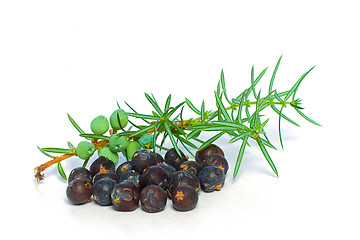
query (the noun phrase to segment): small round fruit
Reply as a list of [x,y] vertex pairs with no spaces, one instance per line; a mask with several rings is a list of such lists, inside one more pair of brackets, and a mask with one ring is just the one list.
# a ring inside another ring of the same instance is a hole
[[76,152],[77,156],[82,159],[87,160],[93,155],[96,149],[94,145],[91,143],[86,141],[82,141],[77,145]]
[[140,197],[140,194],[138,189],[133,183],[127,182],[122,182],[118,184],[117,184],[115,188],[113,190],[111,194],[111,199],[114,209],[118,211],[131,211],[135,210],[138,206]]
[[114,180],[109,178],[104,178],[97,181],[96,182],[92,187],[93,196],[96,202],[101,205],[105,206],[110,205],[112,204],[111,199],[111,193],[117,184],[118,183]]
[[142,135],[139,140],[139,143],[142,148],[150,149],[153,148],[153,135],[150,133],[146,133]]
[[91,181],[92,177],[90,171],[87,169],[83,167],[76,167],[78,168],[74,168],[70,173],[68,179],[68,183],[69,183],[74,180],[74,179],[79,178],[87,179]]
[[207,157],[206,157],[204,161],[206,167],[207,166],[214,166],[219,168],[224,171],[225,175],[227,173],[229,166],[227,161],[223,155],[215,153],[211,154]]
[[126,137],[125,136],[121,136],[117,134],[115,134],[111,136],[109,142],[109,147],[112,152],[116,153],[121,152],[127,149],[128,145],[128,141]]
[[104,156],[105,157],[114,163],[115,167],[117,164],[119,159],[119,155],[118,154],[111,151],[110,148],[106,147],[104,148],[103,148],[98,151],[98,155],[100,156]]
[[167,186],[169,177],[168,176],[165,170],[161,167],[157,165],[153,165],[155,166],[150,166],[147,168],[145,170],[141,175],[140,178],[140,186],[143,188],[149,185],[157,185],[163,188],[164,188]]
[[201,186],[201,189],[205,192],[211,192],[216,190],[220,191],[223,186],[225,181],[225,176],[224,172],[220,168],[213,166],[207,166],[203,168],[199,174],[199,178]]
[[110,119],[110,124],[113,130],[118,130],[122,129],[127,125],[128,121],[128,116],[126,112],[122,109],[118,109],[111,114]]
[[93,133],[97,135],[101,135],[105,133],[109,130],[109,124],[108,119],[104,116],[101,115],[93,119],[90,126]]
[[164,159],[159,153],[155,153],[156,157],[156,164],[159,164],[164,163]]
[[119,178],[119,183],[124,182],[128,182],[133,183],[136,187],[140,189],[140,174],[137,172],[133,170],[129,169],[130,170],[126,170]]
[[175,172],[176,172],[176,170],[173,166],[168,164],[164,162],[156,165],[164,169],[170,180],[171,175]]
[[105,171],[101,171],[96,174],[95,175],[92,180],[93,185],[94,184],[98,181],[105,178],[109,178],[115,180],[113,181],[119,182],[119,178],[115,172],[106,170]]
[[179,170],[183,170],[188,172],[196,176],[201,169],[202,168],[200,164],[198,162],[194,161],[186,161],[184,162],[180,165]]
[[180,165],[184,162],[187,161],[187,158],[181,150],[179,150],[181,154],[181,156],[180,157],[174,148],[170,148],[166,153],[164,159],[165,162],[175,167],[175,169],[179,170]]
[[136,171],[137,171],[141,174],[142,174],[144,170],[148,167],[156,164],[156,157],[154,153],[148,149],[141,149],[137,151],[136,151],[133,156],[132,159],[132,168]]
[[140,196],[141,207],[145,212],[154,213],[162,211],[165,207],[167,202],[167,195],[163,188],[157,185],[148,185],[141,191]]
[[214,144],[210,144],[210,145],[203,149],[196,152],[195,156],[195,160],[201,164],[202,166],[204,163],[205,158],[211,154],[216,153],[220,154],[224,156],[224,153],[222,149],[216,145]]
[[118,168],[116,170],[116,174],[120,177],[122,176],[124,172],[128,170],[132,170],[132,163],[131,161],[127,161],[125,162],[124,162],[118,166]]
[[74,204],[81,204],[85,203],[89,201],[92,194],[92,186],[90,180],[82,178],[78,178],[76,179],[75,179],[69,183],[66,192],[67,198]]
[[126,152],[123,152],[124,156],[129,160],[131,160],[136,151],[140,150],[141,148],[140,144],[136,141],[130,141],[128,144],[128,146],[126,150]]
[[198,192],[200,191],[200,182],[197,176],[191,174],[191,173],[181,170],[183,171],[178,171],[173,173],[170,180],[169,184],[167,188],[170,197],[172,197],[172,195],[171,195],[173,191],[177,186],[184,185],[188,185],[192,187]]
[[190,186],[186,185],[180,185],[175,188],[172,192],[172,198],[173,206],[176,210],[181,211],[188,211],[193,209],[196,207],[198,200],[198,194],[196,190]]
[[113,161],[111,161],[105,157],[103,156],[101,156],[93,162],[90,166],[90,171],[92,176],[95,176],[97,173],[102,171],[103,172],[106,170],[111,171],[115,171],[115,166]]

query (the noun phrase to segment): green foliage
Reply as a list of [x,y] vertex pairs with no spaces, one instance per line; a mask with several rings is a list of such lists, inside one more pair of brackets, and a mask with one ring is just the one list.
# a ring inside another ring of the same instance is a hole
[[[251,69],[250,80],[250,86],[234,98],[230,98],[226,89],[224,70],[221,71],[220,78],[214,93],[216,109],[207,111],[204,99],[199,109],[187,98],[173,107],[171,93],[166,99],[164,107],[160,107],[154,95],[145,93],[145,97],[150,104],[152,108],[148,113],[141,113],[125,102],[130,111],[126,113],[132,126],[128,129],[120,128],[121,132],[116,134],[135,140],[139,139],[142,135],[151,133],[153,150],[160,149],[167,149],[163,146],[167,138],[180,156],[180,144],[192,157],[197,149],[202,149],[214,142],[225,135],[230,136],[229,143],[239,146],[238,154],[233,173],[233,179],[237,176],[245,153],[246,147],[251,146],[252,142],[257,144],[261,152],[277,177],[278,173],[274,163],[269,154],[267,148],[277,149],[269,140],[265,128],[270,119],[264,113],[264,109],[271,109],[278,117],[278,129],[280,144],[283,149],[283,143],[281,133],[281,118],[298,127],[300,125],[283,113],[285,109],[292,108],[308,122],[320,126],[320,124],[311,119],[302,112],[301,99],[294,97],[301,83],[314,67],[305,72],[288,91],[279,91],[274,88],[275,79],[282,59],[281,55],[272,73],[267,93],[261,90],[257,91],[257,85],[264,77],[268,68],[263,69],[256,77],[254,65]],[[109,141],[110,136],[95,134],[85,133],[68,114],[69,120],[79,133],[81,137],[94,141]],[[75,149],[39,148],[46,156],[53,157],[48,153],[70,153]],[[182,119],[184,107],[188,107],[196,116],[187,120]],[[205,141],[199,138],[202,131],[213,132],[213,136]],[[135,119],[142,120],[143,124],[134,124]],[[59,172],[61,175],[61,165],[58,165]],[[133,126],[137,130],[132,130]]]

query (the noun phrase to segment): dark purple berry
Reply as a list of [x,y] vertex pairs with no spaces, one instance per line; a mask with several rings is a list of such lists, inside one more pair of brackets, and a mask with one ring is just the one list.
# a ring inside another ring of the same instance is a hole
[[156,164],[159,164],[164,162],[164,158],[162,157],[163,156],[158,153],[155,153],[156,157]]
[[197,192],[200,191],[200,182],[197,176],[194,175],[185,171],[178,171],[174,173],[173,173],[171,177],[171,179],[167,188],[170,197],[172,197],[172,195],[171,195],[173,191],[177,186],[184,185],[188,185],[194,188]]
[[69,183],[75,179],[78,178],[82,178],[91,180],[92,179],[90,171],[87,169],[82,167],[78,167],[74,169],[70,172],[68,179],[68,183]]
[[205,158],[211,154],[216,153],[220,154],[224,156],[224,153],[222,149],[216,145],[214,144],[210,144],[210,145],[203,149],[196,152],[195,156],[195,160],[201,164],[202,166],[204,163]]
[[223,155],[216,153],[212,153],[214,154],[211,154],[207,157],[206,157],[204,161],[206,167],[207,166],[214,166],[220,168],[226,174],[228,170],[229,166],[227,161]]
[[130,182],[134,184],[137,188],[140,188],[140,173],[137,172],[133,170],[126,170],[119,178],[119,183],[124,182]]
[[225,180],[225,175],[223,171],[219,168],[214,166],[207,166],[203,168],[199,174],[199,178],[201,186],[201,189],[205,192],[211,192],[215,190],[216,190],[220,191],[224,184]]
[[173,173],[177,171],[173,166],[168,164],[164,162],[165,163],[163,163],[156,165],[164,169],[168,176],[170,178]]
[[96,202],[101,205],[105,206],[110,205],[112,204],[111,199],[111,194],[117,183],[115,180],[108,178],[104,178],[97,181],[93,184],[92,188],[93,196]]
[[154,213],[162,211],[165,207],[167,202],[167,195],[163,188],[157,185],[148,185],[141,191],[140,196],[141,207],[145,212]]
[[140,186],[143,188],[151,184],[159,185],[160,187],[164,188],[166,187],[168,182],[168,178],[169,178],[165,170],[161,167],[157,165],[153,165],[155,166],[149,166],[148,169],[147,167],[143,173],[140,177]]
[[104,170],[106,171],[101,171],[96,174],[95,175],[93,178],[93,184],[94,184],[99,180],[104,178],[108,178],[112,179],[117,182],[119,182],[119,178],[117,174],[115,172]]
[[118,211],[131,211],[135,210],[138,206],[140,197],[140,194],[138,189],[133,183],[127,182],[122,182],[118,184],[117,184],[115,188],[113,190],[111,194],[111,199],[114,209]]
[[90,180],[82,178],[77,178],[75,179],[69,183],[66,192],[67,198],[74,204],[81,204],[85,203],[89,201],[92,194],[92,186]]
[[195,189],[190,186],[186,185],[180,185],[173,189],[172,194],[172,198],[173,206],[176,210],[181,211],[188,211],[193,209],[196,207],[198,200],[198,193]]
[[156,156],[153,152],[148,149],[141,149],[137,151],[136,151],[133,156],[132,159],[132,169],[142,174],[144,170],[148,167],[156,164]]
[[165,162],[171,165],[177,170],[179,170],[180,165],[184,162],[187,161],[187,158],[181,150],[179,150],[181,154],[181,156],[180,157],[174,148],[170,148],[166,153],[164,159]]
[[121,176],[124,172],[128,170],[132,170],[132,163],[131,161],[127,161],[119,165],[117,169],[116,168],[116,173],[120,178]]
[[114,162],[110,161],[110,160],[103,156],[101,156],[93,162],[90,167],[90,171],[93,177],[95,174],[101,171],[105,171],[106,170],[115,172],[115,167]]
[[199,171],[200,171],[202,167],[201,166],[198,162],[194,161],[187,161],[183,162],[180,166],[180,169],[178,170],[183,170],[188,172],[194,175],[197,175]]

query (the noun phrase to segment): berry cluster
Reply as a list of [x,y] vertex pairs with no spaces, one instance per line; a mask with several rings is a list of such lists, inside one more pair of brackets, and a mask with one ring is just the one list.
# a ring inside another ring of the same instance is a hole
[[164,210],[169,197],[172,201],[174,209],[181,211],[189,211],[196,207],[198,200],[198,192],[201,190],[208,192],[219,191],[223,187],[228,167],[228,163],[224,156],[224,152],[216,144],[212,144],[204,149],[196,152],[195,161],[190,160],[181,152],[181,157],[174,148],[169,149],[166,153],[164,157],[146,148],[141,148],[135,151],[131,157],[131,161],[127,161],[121,164],[116,169],[116,164],[105,156],[101,156],[92,163],[89,169],[83,167],[79,167],[72,170],[68,178],[68,186],[66,192],[67,198],[74,204],[81,204],[89,202],[93,198],[98,204],[103,206],[112,205],[115,210],[120,211],[133,211],[138,207],[140,202],[141,206],[144,211],[152,213]]

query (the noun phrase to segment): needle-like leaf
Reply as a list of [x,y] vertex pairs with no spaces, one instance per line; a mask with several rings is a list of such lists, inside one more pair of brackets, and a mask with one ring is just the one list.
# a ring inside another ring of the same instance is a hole
[[174,138],[174,135],[172,133],[168,124],[168,122],[164,122],[164,124],[166,131],[168,134],[171,142],[174,148],[178,154],[180,157],[181,155],[181,153]]
[[201,107],[201,123],[204,124],[205,122],[205,103],[203,99]]
[[267,161],[271,167],[273,171],[276,175],[278,178],[279,176],[277,170],[271,158],[266,149],[261,140],[258,139],[257,142],[261,150]]
[[85,133],[79,126],[72,117],[68,114],[67,113],[68,118],[72,124],[78,131],[80,134],[84,134]]
[[201,115],[201,113],[193,104],[189,99],[185,98],[185,101],[187,105],[188,105],[190,109],[194,111],[196,114]]
[[227,94],[225,82],[224,72],[223,70],[221,71],[220,80],[221,84],[225,98],[230,105],[233,103],[229,100],[229,99]]
[[151,120],[158,120],[158,117],[152,115],[148,115],[135,113],[129,113],[128,111],[127,115],[132,117],[139,118],[145,121],[146,119]]
[[143,134],[148,132],[149,130],[154,129],[155,125],[153,124],[150,125],[139,130],[131,134],[130,137],[132,137]]
[[55,158],[55,156],[51,155],[44,151],[38,146],[37,147],[40,151],[42,153],[48,157],[53,158]]
[[78,136],[83,137],[89,139],[96,139],[109,140],[110,138],[109,136],[99,135],[93,134],[89,134],[83,133],[85,134],[81,134]]
[[225,131],[223,131],[219,133],[209,139],[202,144],[198,149],[199,150],[201,150],[205,148],[214,142],[218,139],[223,135],[225,134]]
[[67,181],[67,177],[63,168],[61,164],[61,163],[60,161],[57,165],[58,172],[62,178],[66,181]]
[[279,59],[280,60],[278,60],[272,75],[269,86],[269,94],[272,90],[273,85],[275,78],[276,74],[282,58],[282,54]]
[[242,134],[238,135],[235,137],[229,140],[229,143],[233,143],[241,139],[245,139],[243,138],[248,137],[253,133],[249,132],[243,132]]
[[245,150],[249,136],[245,136],[239,151],[238,156],[236,161],[234,170],[233,175],[233,179],[235,179],[238,173],[242,160]]
[[295,93],[297,90],[299,86],[302,81],[307,75],[315,66],[311,68],[301,76],[298,80],[289,91],[287,95],[285,96],[284,100],[287,101],[293,93],[295,96]]
[[147,98],[147,99],[158,113],[159,115],[163,115],[164,114],[157,103],[155,99],[151,98],[147,93],[144,93],[146,98]]
[[76,153],[75,149],[59,148],[41,148],[42,153],[43,152],[52,153],[69,154],[74,154]]
[[226,121],[231,122],[231,119],[222,102],[219,95],[215,92],[214,92],[215,94],[216,102],[219,109],[226,120]]
[[322,126],[320,124],[311,119],[307,116],[301,111],[299,109],[295,108],[296,111],[305,119],[311,123],[317,125],[318,126]]
[[171,99],[171,94],[169,94],[165,104],[164,111],[165,112],[167,112],[169,110]]

